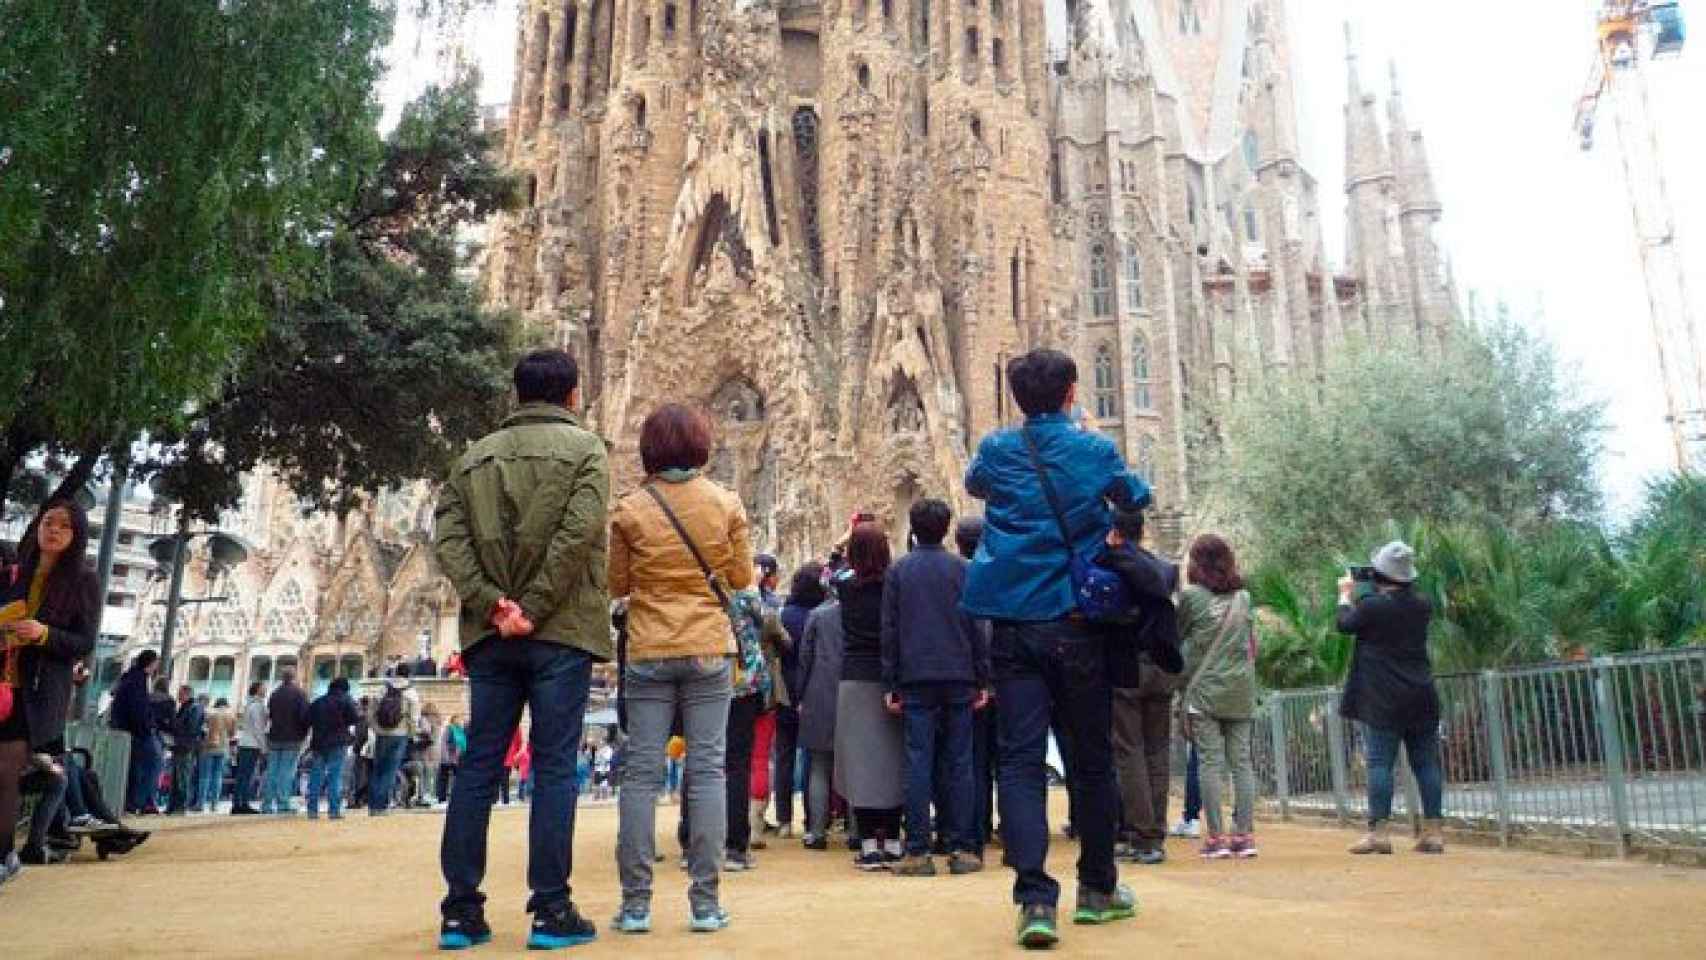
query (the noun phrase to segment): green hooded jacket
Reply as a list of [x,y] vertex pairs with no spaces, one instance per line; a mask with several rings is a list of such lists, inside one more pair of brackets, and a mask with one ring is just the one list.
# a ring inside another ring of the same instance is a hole
[[612,657],[606,578],[609,471],[607,448],[602,438],[584,428],[570,411],[557,405],[536,403],[522,405],[498,430],[476,442],[459,460],[440,492],[435,516],[434,549],[439,565],[461,597],[460,644],[464,650],[491,633],[490,616],[500,597],[516,601],[535,627],[534,638],[580,648],[601,661]]
[[[1254,610],[1246,591],[1217,595],[1200,586],[1192,585],[1182,591],[1179,598],[1179,621],[1185,659],[1183,707],[1211,717],[1228,720],[1246,720],[1254,717],[1257,698],[1257,681],[1253,657]],[[1220,635],[1223,618],[1233,603],[1243,603],[1242,626],[1233,626],[1231,635],[1225,638],[1225,648],[1209,662],[1211,651]]]

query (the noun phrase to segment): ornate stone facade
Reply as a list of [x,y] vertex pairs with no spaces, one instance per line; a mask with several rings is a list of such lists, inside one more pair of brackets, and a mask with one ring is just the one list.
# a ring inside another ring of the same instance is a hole
[[566,346],[585,362],[590,418],[613,441],[618,490],[638,479],[637,431],[646,413],[666,399],[705,404],[720,425],[711,471],[746,499],[759,545],[792,560],[822,551],[855,508],[896,518],[924,494],[964,503],[960,477],[977,438],[1016,417],[1003,380],[1006,360],[1039,344],[1066,348],[1080,359],[1084,410],[1155,483],[1167,533],[1193,506],[1187,439],[1195,417],[1262,376],[1313,367],[1347,329],[1432,342],[1450,326],[1456,308],[1429,231],[1439,213],[1419,135],[1409,132],[1395,96],[1387,135],[1350,67],[1349,275],[1335,274],[1323,253],[1316,182],[1299,161],[1290,45],[1281,0],[526,0],[518,21],[516,74],[505,142],[506,163],[527,175],[529,206],[495,224],[484,275],[489,299],[522,311],[538,338]]
[[[245,479],[242,506],[223,517],[219,529],[238,536],[251,547],[249,560],[211,580],[204,540],[197,540],[186,567],[182,595],[187,598],[224,597],[223,602],[183,604],[174,639],[172,680],[238,703],[250,681],[274,682],[283,668],[295,668],[310,691],[322,691],[335,675],[363,676],[394,658],[412,660],[427,650],[441,666],[457,645],[457,598],[434,564],[430,550],[431,492],[423,483],[371,499],[341,522],[325,515],[302,513],[294,494],[264,470]],[[144,648],[158,650],[162,639],[167,581],[161,576],[142,594],[137,627],[113,658],[122,665]]]

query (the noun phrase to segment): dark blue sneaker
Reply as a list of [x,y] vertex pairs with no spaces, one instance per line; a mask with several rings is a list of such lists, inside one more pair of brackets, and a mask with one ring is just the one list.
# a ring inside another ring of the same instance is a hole
[[480,909],[474,908],[459,911],[445,916],[442,922],[439,940],[439,950],[461,950],[489,942],[493,937]]
[[571,903],[542,908],[535,913],[527,948],[534,950],[554,950],[593,943],[597,938],[596,927],[588,920],[581,916]]

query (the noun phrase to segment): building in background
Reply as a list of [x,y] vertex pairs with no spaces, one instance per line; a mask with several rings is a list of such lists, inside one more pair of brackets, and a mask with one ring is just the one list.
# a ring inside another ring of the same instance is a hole
[[711,473],[744,497],[759,545],[793,559],[823,551],[855,507],[898,518],[924,494],[966,504],[960,478],[980,436],[1017,418],[1004,384],[1004,363],[1036,345],[1060,346],[1078,357],[1085,413],[1156,486],[1164,544],[1195,510],[1189,439],[1215,405],[1265,376],[1305,373],[1351,331],[1429,348],[1456,322],[1455,296],[1431,229],[1440,214],[1421,137],[1409,129],[1396,94],[1382,111],[1348,66],[1348,254],[1340,271],[1323,254],[1317,183],[1299,159],[1294,71],[1284,3],[1274,0],[773,0],[523,0],[505,142],[506,162],[526,175],[528,206],[494,224],[485,265],[488,298],[522,312],[535,335],[584,357],[592,421],[613,441],[619,488],[638,479],[638,424],[658,402],[683,399],[707,406],[719,423]]

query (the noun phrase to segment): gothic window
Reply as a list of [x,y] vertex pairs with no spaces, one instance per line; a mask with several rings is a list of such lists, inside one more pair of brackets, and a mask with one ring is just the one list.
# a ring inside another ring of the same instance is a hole
[[1134,383],[1134,399],[1137,410],[1153,410],[1153,385],[1149,347],[1146,337],[1140,333],[1135,336],[1131,344],[1132,358],[1132,372]]
[[1191,225],[1195,226],[1197,222],[1197,199],[1195,190],[1193,185],[1187,183],[1187,210],[1188,220]]
[[992,62],[995,69],[998,73],[1004,70],[1004,46],[1002,38],[994,38],[992,41]]
[[1111,349],[1105,344],[1097,348],[1094,359],[1093,370],[1095,393],[1094,403],[1097,418],[1101,420],[1115,419],[1119,417],[1118,390],[1116,367]]
[[1245,230],[1248,241],[1252,243],[1257,242],[1259,237],[1258,224],[1256,212],[1253,207],[1245,207],[1244,214]]
[[797,173],[807,246],[814,273],[821,278],[823,265],[818,196],[818,117],[810,107],[800,107],[794,114],[792,122],[797,164]]
[[857,70],[857,80],[861,88],[869,91],[871,83],[871,75],[869,66],[864,63],[860,63]]
[[930,0],[918,0],[918,46],[922,48],[928,48],[930,44]]
[[1064,202],[1065,196],[1061,165],[1061,158],[1058,144],[1051,146],[1049,165],[1049,173],[1052,202],[1059,203]]
[[1004,15],[1004,5],[1003,0],[991,0],[991,5],[990,7],[992,19],[999,21]]
[[981,44],[978,30],[974,27],[966,29],[965,38],[965,55],[969,64],[975,65],[980,55]]
[[635,36],[635,45],[634,58],[640,61],[645,60],[649,46],[649,37],[651,26],[651,16],[642,16],[640,23],[640,27]]
[[1135,467],[1138,474],[1153,485],[1155,474],[1155,442],[1152,436],[1144,435],[1139,439]]
[[562,63],[566,65],[573,61],[578,22],[578,9],[570,2],[566,7],[566,29],[563,47],[560,54]]
[[1095,316],[1108,316],[1112,311],[1112,300],[1110,290],[1109,266],[1106,247],[1101,243],[1095,243],[1090,250],[1090,288],[1092,312]]
[[1135,240],[1138,234],[1138,216],[1135,206],[1126,206],[1124,213],[1124,226],[1128,239]]
[[1180,33],[1188,35],[1201,33],[1202,23],[1199,9],[1195,0],[1178,0],[1178,24]]
[[529,175],[527,182],[527,202],[529,206],[535,205],[537,200],[537,178],[533,175]]
[[1253,173],[1259,168],[1259,146],[1257,136],[1253,130],[1246,130],[1243,136],[1242,146],[1244,159],[1247,169]]
[[1010,293],[1012,317],[1016,323],[1022,319],[1021,306],[1021,275],[1020,258],[1016,252],[1010,261]]
[[883,18],[886,24],[892,24],[893,14],[893,5],[892,0],[881,0],[881,10]]
[[676,32],[676,8],[674,4],[666,4],[664,8],[664,18],[663,27],[665,41],[673,40]]
[[1128,310],[1136,312],[1142,308],[1141,267],[1136,242],[1127,242],[1124,252],[1124,282]]
[[646,98],[642,95],[636,95],[633,102],[633,122],[636,130],[644,130],[647,124],[647,105]]
[[758,145],[761,164],[761,174],[764,196],[769,237],[772,247],[780,247],[780,235],[770,148],[770,140],[768,131],[760,131]]
[[982,120],[975,115],[970,118],[969,125],[970,131],[974,139],[980,143],[984,140]]

